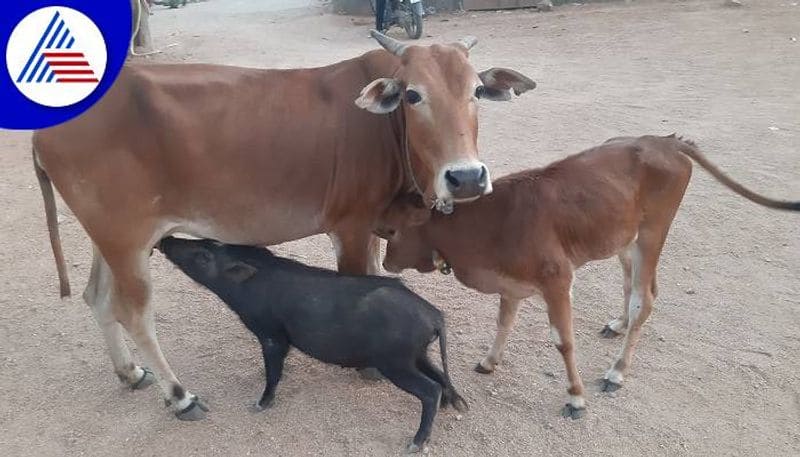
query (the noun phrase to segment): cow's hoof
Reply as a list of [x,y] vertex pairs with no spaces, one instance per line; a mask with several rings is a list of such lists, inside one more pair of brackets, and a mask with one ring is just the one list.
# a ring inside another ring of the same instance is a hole
[[412,442],[412,443],[408,445],[406,449],[406,453],[410,454],[414,454],[419,453],[422,451],[424,451],[423,447]]
[[586,408],[577,408],[570,404],[566,404],[561,411],[562,416],[566,418],[570,418],[574,420],[579,419],[585,415]]
[[486,368],[480,363],[479,363],[474,367],[474,371],[478,373],[485,374],[490,374],[495,370]]
[[605,326],[601,331],[600,333],[602,337],[607,338],[614,338],[618,337],[622,334],[618,332],[617,332],[610,327],[609,325],[605,325]]
[[143,374],[141,378],[137,381],[130,385],[130,390],[142,390],[148,387],[154,383],[156,379],[154,374],[149,368],[145,367],[141,367]]
[[603,379],[602,382],[601,390],[604,392],[608,392],[609,393],[614,392],[618,390],[622,387],[622,384],[616,383],[607,379]]
[[209,410],[208,406],[195,396],[193,397],[189,406],[180,411],[175,412],[176,417],[180,420],[185,421],[196,421],[204,419]]
[[357,370],[361,378],[368,381],[380,381],[386,378],[375,368],[371,367],[361,368]]

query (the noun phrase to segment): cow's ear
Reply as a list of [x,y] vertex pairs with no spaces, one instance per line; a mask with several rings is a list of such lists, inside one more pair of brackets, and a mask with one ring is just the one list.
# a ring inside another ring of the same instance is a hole
[[389,78],[381,78],[372,82],[363,88],[355,103],[358,107],[377,114],[384,114],[395,110],[401,102],[402,88],[400,84],[397,80]]
[[511,99],[512,90],[516,96],[535,88],[537,83],[522,74],[513,70],[504,68],[492,68],[479,73],[479,76],[483,84],[483,90],[480,91],[480,98],[495,101],[507,101]]
[[256,268],[246,263],[239,261],[235,261],[226,265],[222,273],[228,278],[236,283],[241,283],[252,277],[257,272]]

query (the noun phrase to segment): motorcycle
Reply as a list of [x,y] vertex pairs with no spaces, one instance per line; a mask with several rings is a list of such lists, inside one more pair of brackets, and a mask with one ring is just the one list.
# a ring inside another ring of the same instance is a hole
[[[409,38],[414,39],[420,38],[422,31],[422,18],[424,14],[422,0],[386,0],[387,3],[384,12],[384,17],[383,24],[386,29],[394,25],[404,28]],[[376,0],[370,0],[370,4],[374,15],[376,12]]]

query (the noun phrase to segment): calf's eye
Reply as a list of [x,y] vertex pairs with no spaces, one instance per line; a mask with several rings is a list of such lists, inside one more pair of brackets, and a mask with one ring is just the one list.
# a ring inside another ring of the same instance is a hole
[[479,99],[483,97],[485,93],[485,87],[483,86],[477,86],[475,90],[475,97]]
[[415,104],[419,103],[422,99],[420,93],[412,89],[410,89],[406,91],[406,101],[410,104]]

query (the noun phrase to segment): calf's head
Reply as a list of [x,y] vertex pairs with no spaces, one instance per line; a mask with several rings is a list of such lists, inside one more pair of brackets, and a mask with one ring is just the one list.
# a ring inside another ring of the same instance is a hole
[[[200,240],[194,240],[171,237],[165,237],[156,247],[174,264],[195,281],[207,287],[216,292],[239,284],[250,278],[257,272],[257,268],[250,264],[255,262],[246,262],[247,251],[255,249],[242,246],[225,245],[216,241],[204,239]],[[269,255],[267,250],[263,248],[264,254]]]
[[437,261],[435,249],[429,242],[425,232],[427,224],[431,216],[431,210],[422,205],[419,196],[404,195],[396,199],[384,213],[375,231],[376,235],[387,240],[387,245],[383,265],[385,270],[394,273],[400,273],[405,269],[412,268],[424,273],[434,271],[437,267]]
[[374,80],[363,88],[355,103],[359,107],[378,114],[385,114],[401,108],[405,129],[401,144],[407,144],[406,159],[410,164],[411,172],[428,206],[447,212],[451,211],[453,202],[469,201],[491,192],[492,188],[488,169],[478,158],[477,136],[478,132],[477,103],[479,99],[498,100],[510,100],[512,92],[518,95],[536,87],[534,81],[511,69],[494,68],[478,73],[469,63],[468,52],[478,42],[473,36],[449,45],[414,46],[405,44],[374,31],[372,35],[386,50],[400,58],[400,64],[394,74]]

